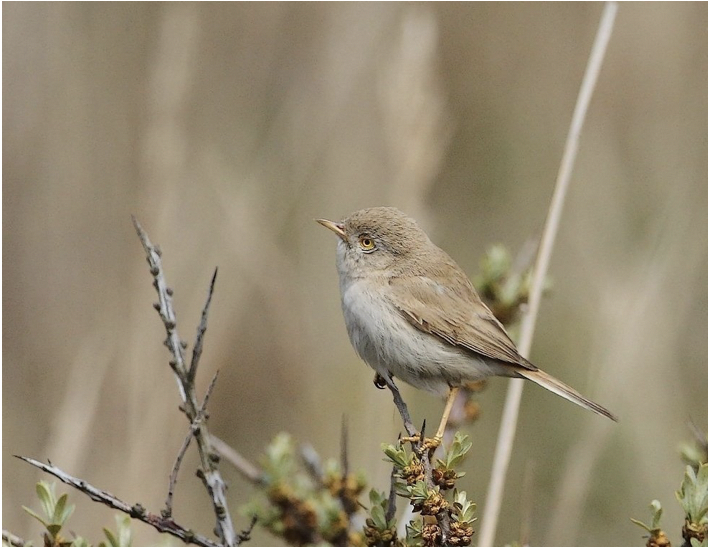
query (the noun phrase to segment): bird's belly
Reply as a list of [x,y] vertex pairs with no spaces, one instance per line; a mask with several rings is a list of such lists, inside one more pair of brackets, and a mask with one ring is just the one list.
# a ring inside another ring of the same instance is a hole
[[481,356],[467,350],[458,348],[430,334],[416,328],[383,296],[376,294],[362,282],[354,281],[342,289],[342,306],[348,332],[352,345],[363,360],[379,373],[385,375],[388,371],[398,378],[415,387],[445,395],[449,387],[458,386],[465,382],[478,380],[491,375],[501,374],[499,366],[488,362]]

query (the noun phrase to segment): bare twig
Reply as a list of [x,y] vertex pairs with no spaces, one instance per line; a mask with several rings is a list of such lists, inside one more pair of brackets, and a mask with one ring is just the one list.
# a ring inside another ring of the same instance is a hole
[[245,529],[241,531],[239,536],[242,542],[248,541],[251,537],[251,533],[256,524],[258,519],[256,515],[254,515],[251,520],[249,526]]
[[343,480],[345,479],[349,472],[348,449],[348,430],[347,419],[345,415],[343,414],[341,422],[341,465]]
[[357,493],[353,491],[357,487],[354,483],[356,477],[350,474],[348,453],[349,447],[348,428],[347,417],[343,413],[341,425],[341,473],[340,486],[338,492],[338,497],[345,513],[347,517],[348,527],[342,533],[338,540],[332,541],[338,545],[349,545],[348,534],[351,529],[353,516],[359,509],[362,505],[357,501]]
[[[194,383],[195,369],[199,360],[199,353],[193,357],[193,363],[188,371],[183,353],[186,346],[180,339],[176,327],[176,317],[172,302],[172,291],[167,285],[163,272],[160,250],[152,244],[147,235],[135,217],[132,218],[137,233],[147,255],[147,259],[158,296],[158,301],[155,306],[165,327],[167,335],[165,343],[172,356],[170,365],[176,375],[183,402],[183,409],[191,425],[197,421],[198,427],[193,430],[201,462],[201,468],[198,472],[211,498],[216,519],[216,531],[219,535],[223,545],[234,546],[238,544],[239,540],[234,529],[226,498],[226,485],[218,469],[218,461],[210,443],[210,436],[204,416],[199,414],[201,408],[198,403]],[[216,271],[212,281],[201,321],[196,344],[201,346],[202,337],[206,328],[206,317],[214,286]]]
[[207,405],[210,397],[213,391],[219,374],[219,370],[217,370],[213,376],[209,386],[207,390],[198,414],[199,417],[208,418],[207,409]]
[[194,424],[191,425],[188,433],[185,438],[176,458],[169,480],[168,493],[165,504],[165,508],[161,511],[161,515],[165,518],[169,518],[172,517],[172,507],[174,488],[177,481],[178,472],[183,458],[193,437],[194,431]]
[[390,478],[390,490],[388,498],[388,504],[386,513],[385,518],[388,524],[395,516],[396,512],[396,497],[397,497],[395,485],[397,468],[393,467]]
[[360,505],[357,500],[350,491],[351,487],[349,483],[348,436],[348,427],[346,415],[344,413],[341,419],[341,434],[340,449],[341,475],[337,495],[347,519],[347,528],[341,530],[331,541],[334,546],[342,547],[349,546],[349,534],[352,524],[352,518],[355,512],[359,509]]
[[[611,34],[617,9],[617,2],[606,2],[573,115],[560,167],[554,192],[534,270],[527,313],[524,317],[521,332],[519,350],[524,357],[529,355],[544,283],[556,236],[563,206],[578,147],[580,134],[591,97]],[[483,516],[479,546],[493,546],[504,486],[512,449],[523,386],[523,379],[514,379],[510,382],[494,457],[492,473],[489,483],[485,512]]]
[[[186,543],[209,547],[221,546],[220,544],[179,525],[171,518],[165,518],[160,515],[153,514],[145,510],[143,506],[139,504],[130,505],[111,494],[95,487],[83,480],[72,476],[60,469],[50,464],[46,464],[30,458],[21,456],[16,457],[57,478],[64,483],[77,489],[93,500],[125,513],[136,519],[152,526],[160,532],[168,533],[180,539]],[[235,539],[239,543],[246,539],[240,536]]]
[[174,491],[174,487],[177,481],[177,477],[180,466],[191,440],[194,435],[195,431],[199,426],[204,416],[209,398],[214,388],[219,371],[216,371],[209,386],[195,422],[191,424],[188,434],[185,438],[176,458],[169,480],[168,496],[167,496],[165,509],[161,511],[163,517],[168,518],[172,516],[172,504]]
[[207,319],[209,308],[213,294],[218,270],[216,267],[209,288],[207,300],[203,309],[194,347],[188,375],[189,381],[194,381],[195,376],[201,355],[202,351],[204,335],[207,328]]
[[448,546],[450,535],[450,518],[448,510],[443,510],[436,515],[439,526],[441,529],[441,546]]
[[14,534],[7,530],[3,529],[2,532],[2,540],[10,546],[15,547],[22,547],[26,546],[26,541]]
[[250,462],[232,447],[216,436],[211,435],[211,442],[214,449],[225,459],[236,468],[239,473],[249,481],[257,486],[261,486],[265,484],[264,474],[261,470]]
[[150,272],[154,279],[154,287],[158,294],[159,301],[154,303],[154,307],[158,312],[166,329],[167,337],[164,343],[169,350],[173,358],[169,363],[178,380],[178,385],[183,401],[187,400],[184,388],[184,379],[186,371],[182,344],[176,330],[176,316],[172,304],[172,289],[168,287],[163,274],[161,258],[162,253],[159,247],[153,245],[135,217],[131,217],[142,244],[147,254],[147,260],[150,267]]

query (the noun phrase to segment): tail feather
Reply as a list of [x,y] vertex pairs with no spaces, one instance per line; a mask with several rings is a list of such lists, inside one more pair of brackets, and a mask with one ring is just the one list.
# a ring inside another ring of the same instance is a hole
[[618,423],[618,418],[608,410],[600,405],[584,397],[571,387],[543,371],[539,370],[534,371],[520,368],[516,370],[519,376],[534,382],[546,389],[584,408],[606,417]]

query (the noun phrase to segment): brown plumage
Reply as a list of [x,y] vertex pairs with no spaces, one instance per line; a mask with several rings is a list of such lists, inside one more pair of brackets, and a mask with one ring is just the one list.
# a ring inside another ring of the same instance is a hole
[[448,254],[432,243],[413,220],[394,208],[379,207],[358,211],[339,223],[317,220],[339,236],[337,260],[343,309],[349,336],[354,347],[363,360],[385,378],[391,374],[416,387],[442,393],[488,376],[523,377],[583,407],[613,420],[618,420],[611,412],[580,394],[574,389],[541,370],[521,355],[501,324],[480,298],[467,276]]

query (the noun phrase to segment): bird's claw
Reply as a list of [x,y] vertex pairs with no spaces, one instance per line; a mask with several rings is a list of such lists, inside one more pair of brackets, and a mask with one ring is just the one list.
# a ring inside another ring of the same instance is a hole
[[423,450],[428,450],[432,451],[436,449],[440,446],[442,442],[442,438],[438,436],[431,438],[422,438],[421,433],[417,433],[412,436],[399,437],[399,443],[421,443]]

